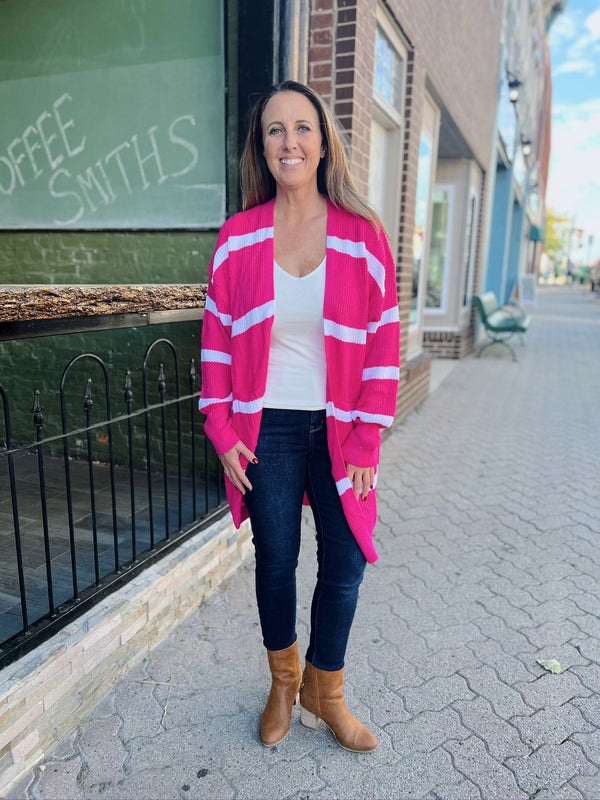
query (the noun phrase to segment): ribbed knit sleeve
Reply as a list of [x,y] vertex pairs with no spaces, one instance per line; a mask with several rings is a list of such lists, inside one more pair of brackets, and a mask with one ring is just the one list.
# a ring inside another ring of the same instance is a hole
[[365,254],[369,271],[368,320],[364,356],[360,378],[360,392],[352,413],[353,428],[341,446],[345,462],[360,467],[375,467],[379,459],[380,432],[392,424],[396,408],[399,373],[400,334],[395,263],[384,231],[377,237],[372,228],[365,233]]
[[199,409],[207,415],[205,423],[205,432],[213,444],[218,454],[227,453],[239,440],[239,436],[234,429],[231,419],[231,412],[233,400],[231,370],[232,357],[231,336],[232,331],[231,300],[229,285],[228,254],[228,226],[226,222],[219,235],[215,250],[209,266],[209,282],[202,330],[201,345],[202,380]]

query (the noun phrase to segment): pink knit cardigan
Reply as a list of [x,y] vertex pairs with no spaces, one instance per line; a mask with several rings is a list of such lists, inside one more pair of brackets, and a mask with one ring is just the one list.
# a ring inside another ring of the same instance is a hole
[[[367,501],[356,501],[345,463],[361,467],[378,467],[381,429],[391,425],[395,413],[399,372],[399,324],[395,264],[384,231],[379,236],[368,222],[328,203],[326,277],[324,307],[324,324],[327,373],[326,404],[328,441],[333,475],[350,528],[369,563],[378,559],[372,536],[377,517],[376,492],[370,490]],[[202,331],[202,387],[199,409],[206,414],[205,431],[219,454],[229,451],[240,439],[253,452],[257,444],[266,384],[271,331],[274,315],[273,200],[231,217],[222,227],[209,269],[209,285]],[[236,528],[248,515],[241,493],[226,479],[227,495]]]

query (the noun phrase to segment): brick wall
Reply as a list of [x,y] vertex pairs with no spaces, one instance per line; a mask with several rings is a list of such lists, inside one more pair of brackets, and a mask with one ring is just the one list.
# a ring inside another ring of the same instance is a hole
[[311,14],[311,33],[309,59],[309,83],[329,104],[345,132],[349,146],[348,153],[352,174],[359,190],[366,194],[368,186],[368,177],[375,32],[374,4],[355,0],[315,0]]
[[310,24],[309,77],[309,83],[323,98],[332,108],[333,76],[335,65],[335,58],[334,41],[337,18],[336,0],[315,0],[312,5]]
[[424,346],[428,354],[433,358],[438,358],[459,359],[465,357],[468,353],[472,351],[474,343],[474,331],[472,327],[459,332],[447,331],[425,331],[424,336]]
[[426,399],[429,393],[430,381],[430,358],[423,353],[407,362],[405,369],[405,378],[400,380],[396,422],[403,419],[422,402]]

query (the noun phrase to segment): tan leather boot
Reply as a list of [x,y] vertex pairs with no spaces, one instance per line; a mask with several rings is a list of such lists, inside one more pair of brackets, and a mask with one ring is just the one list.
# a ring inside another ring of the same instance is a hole
[[351,751],[366,752],[374,750],[378,745],[378,741],[374,734],[348,711],[343,697],[343,670],[333,671],[325,671],[315,667],[307,661],[303,683],[300,691],[301,721],[306,727],[317,729],[320,720],[324,721],[332,731],[339,746]]
[[278,651],[267,651],[272,678],[271,690],[260,723],[260,736],[264,746],[274,746],[281,742],[288,734],[290,730],[292,709],[297,700],[300,686],[302,682],[302,671],[299,656],[297,639],[291,647]]

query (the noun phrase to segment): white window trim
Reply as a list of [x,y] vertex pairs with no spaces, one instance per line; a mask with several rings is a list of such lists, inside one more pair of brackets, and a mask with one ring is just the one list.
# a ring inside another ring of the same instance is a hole
[[380,214],[391,242],[396,242],[398,234],[401,192],[402,146],[402,129],[390,124],[389,119],[374,103],[372,119],[385,129],[388,140],[388,157],[386,167],[386,176],[396,176],[395,180],[387,178],[385,182],[385,212]]
[[400,90],[401,108],[397,109],[376,91],[373,85],[373,103],[372,118],[387,131],[389,137],[389,151],[394,155],[389,159],[387,174],[394,175],[396,179],[391,179],[386,182],[386,213],[381,215],[393,249],[396,245],[398,237],[403,163],[402,164],[406,89],[406,77],[408,61],[408,51],[406,45],[386,11],[378,5],[376,15],[377,25],[381,28],[402,61],[402,79]]
[[[409,324],[407,334],[407,357],[412,358],[423,352],[424,313],[425,309],[424,295],[426,284],[426,279],[429,248],[429,233],[431,226],[431,220],[433,189],[435,181],[439,136],[440,118],[440,109],[429,92],[425,91],[421,127],[419,134],[419,142],[425,129],[431,137],[431,166],[429,178],[428,199],[428,209],[426,219],[426,229],[424,233],[424,247],[423,258],[419,275],[419,283],[417,295],[417,313],[416,320]],[[425,120],[429,116],[430,127],[425,128]]]

